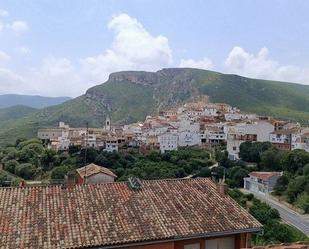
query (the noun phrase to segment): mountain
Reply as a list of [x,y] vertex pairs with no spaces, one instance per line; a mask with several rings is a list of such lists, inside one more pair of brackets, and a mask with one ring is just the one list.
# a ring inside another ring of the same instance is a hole
[[8,94],[3,94],[5,95],[0,95],[0,108],[12,107],[13,106],[19,105],[28,106],[34,108],[42,108],[54,105],[60,104],[66,101],[72,99],[68,97],[46,97],[34,95],[28,95]]
[[58,121],[63,121],[73,126],[85,126],[87,121],[91,127],[101,127],[108,113],[114,123],[127,123],[144,119],[146,115],[158,113],[160,109],[183,103],[201,95],[209,95],[211,102],[222,102],[239,107],[242,111],[254,112],[264,115],[269,115],[279,118],[295,120],[305,124],[309,124],[309,86],[291,83],[262,80],[252,79],[236,75],[224,74],[206,70],[183,68],[171,68],[153,72],[131,71],[112,73],[106,83],[88,89],[84,95],[55,106],[48,107],[12,122],[8,122],[0,127],[0,144],[11,142],[18,137],[35,135],[38,128],[49,126],[56,126]]
[[37,111],[38,111],[38,109],[26,106],[21,105],[17,105],[15,106],[4,108],[0,108],[0,125],[1,127],[1,122],[14,120],[22,118],[31,114]]

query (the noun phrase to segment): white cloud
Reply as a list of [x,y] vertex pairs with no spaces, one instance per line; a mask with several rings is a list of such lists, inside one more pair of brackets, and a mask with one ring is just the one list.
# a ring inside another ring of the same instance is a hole
[[27,87],[27,91],[32,93],[45,95],[52,96],[62,96],[67,95],[72,96],[76,96],[80,94],[82,88],[84,91],[83,83],[77,69],[76,69],[71,61],[67,58],[57,58],[53,56],[49,56],[43,60],[41,67],[33,69],[31,71],[24,75],[24,81],[29,82]]
[[5,52],[0,50],[0,64],[1,62],[5,62],[9,60],[10,60],[11,57],[6,53]]
[[20,47],[16,49],[16,52],[22,55],[27,55],[31,54],[31,50],[29,48],[25,47]]
[[8,68],[0,67],[0,92],[3,93],[20,93],[21,90],[23,93],[24,86],[25,88],[23,77],[17,74]]
[[206,69],[213,69],[214,67],[214,66],[211,60],[205,57],[206,58],[200,59],[202,60],[186,59],[182,59],[179,65],[179,67],[191,68]]
[[11,24],[7,24],[7,28],[13,31],[17,34],[22,34],[28,31],[29,29],[29,27],[27,23],[28,22],[17,20],[15,22],[14,20]]
[[86,58],[81,60],[84,73],[96,82],[103,82],[111,72],[122,70],[157,70],[163,67],[171,65],[172,61],[172,51],[169,46],[168,39],[162,35],[154,36],[149,33],[137,19],[133,18],[126,14],[119,14],[121,15],[114,16],[108,25],[108,28],[114,32],[115,36],[110,48],[105,51],[104,53]]
[[0,10],[0,17],[5,17],[9,16],[9,14],[7,10],[1,9]]
[[251,54],[246,51],[241,47],[235,46],[230,52],[228,56],[225,61],[225,68],[228,73],[233,73],[255,78],[275,80],[284,81],[304,83],[305,84],[309,84],[309,67],[300,67],[293,65],[282,65],[277,61],[269,58],[269,52],[267,48],[261,48],[257,54]]

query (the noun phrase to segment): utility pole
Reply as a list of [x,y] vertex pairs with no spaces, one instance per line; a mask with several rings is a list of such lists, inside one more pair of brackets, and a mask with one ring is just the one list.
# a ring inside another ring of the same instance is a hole
[[86,124],[86,133],[85,142],[84,157],[85,170],[84,183],[86,183],[86,179],[87,165],[87,155],[88,139],[88,121]]

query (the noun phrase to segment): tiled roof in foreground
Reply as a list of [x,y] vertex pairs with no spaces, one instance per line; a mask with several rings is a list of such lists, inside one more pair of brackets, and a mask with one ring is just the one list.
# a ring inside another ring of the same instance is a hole
[[234,232],[246,230],[258,230],[262,225],[228,196],[220,195],[215,185],[210,179],[202,179],[191,179],[144,181],[141,190],[133,190],[124,182],[87,185],[77,185],[65,188],[58,186],[0,188],[0,248],[51,248],[55,249],[62,248],[78,248],[124,244],[135,242],[181,238],[219,232]]

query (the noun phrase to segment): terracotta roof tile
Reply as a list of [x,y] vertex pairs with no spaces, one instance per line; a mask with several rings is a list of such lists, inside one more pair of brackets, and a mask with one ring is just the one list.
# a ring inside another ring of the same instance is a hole
[[76,170],[79,175],[83,178],[86,176],[87,177],[88,177],[95,174],[99,173],[103,173],[116,178],[117,176],[112,171],[107,168],[91,163],[92,164],[87,165],[83,167],[79,168]]
[[43,249],[78,248],[146,241],[164,239],[179,238],[196,235],[227,231],[240,231],[244,229],[259,229],[261,224],[229,197],[220,195],[214,183],[210,179],[193,179],[146,181],[142,181],[143,187],[139,190],[133,190],[124,182],[120,182],[101,184],[77,185],[64,188],[59,186],[22,187],[0,188],[0,248],[36,248]]
[[254,172],[250,172],[249,175],[252,176],[256,177],[263,180],[267,180],[274,176],[280,176],[283,174],[280,172],[264,172],[252,171]]

